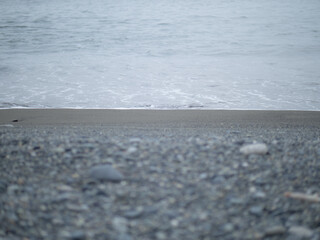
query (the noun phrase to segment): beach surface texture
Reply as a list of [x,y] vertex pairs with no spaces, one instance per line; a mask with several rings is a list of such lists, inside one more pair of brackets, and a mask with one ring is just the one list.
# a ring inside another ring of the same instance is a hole
[[75,240],[96,239],[107,240],[182,239],[320,239],[320,111],[253,111],[211,110],[103,110],[53,109],[2,109],[0,113],[0,239],[71,239]]

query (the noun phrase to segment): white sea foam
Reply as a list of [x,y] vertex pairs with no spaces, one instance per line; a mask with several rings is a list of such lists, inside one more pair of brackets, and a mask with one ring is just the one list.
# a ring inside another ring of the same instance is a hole
[[59,0],[55,1],[23,0],[3,0],[0,4],[2,11],[0,18],[0,108],[28,107],[33,108],[143,108],[171,109],[190,108],[221,109],[283,109],[320,110],[320,60],[320,2],[316,0],[305,1],[293,0],[276,1],[230,0],[202,0],[198,1],[188,0],[171,1],[167,0],[106,1],[102,0],[93,1]]

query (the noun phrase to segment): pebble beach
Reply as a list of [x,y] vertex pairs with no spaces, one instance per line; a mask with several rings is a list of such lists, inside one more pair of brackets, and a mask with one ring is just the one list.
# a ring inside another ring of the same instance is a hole
[[320,240],[320,112],[270,111],[221,111],[185,110],[161,111],[139,110],[42,110],[13,109],[0,111],[0,239],[67,239],[72,240],[99,239],[122,240],[165,239],[284,239],[288,240],[303,239]]

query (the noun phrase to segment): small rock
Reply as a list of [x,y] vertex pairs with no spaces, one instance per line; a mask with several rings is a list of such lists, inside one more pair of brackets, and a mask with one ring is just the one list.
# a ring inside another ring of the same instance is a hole
[[262,155],[267,153],[268,152],[268,148],[266,144],[258,143],[254,144],[246,145],[240,148],[240,152],[246,155],[253,154],[262,154]]
[[164,240],[168,238],[167,237],[166,233],[162,232],[163,231],[158,231],[156,234],[156,239],[160,240]]
[[68,210],[75,211],[80,211],[78,212],[83,211],[87,211],[89,208],[85,205],[81,204],[83,205],[73,204],[67,204],[66,206]]
[[255,199],[262,199],[266,197],[266,194],[264,192],[258,191],[254,193],[252,197]]
[[289,232],[290,234],[300,237],[305,238],[309,238],[313,235],[313,231],[305,227],[299,226],[292,226],[291,228],[290,226]]
[[225,177],[223,176],[217,175],[219,176],[214,177],[212,181],[212,183],[217,184],[223,184],[227,181]]
[[202,173],[199,175],[199,179],[202,180],[206,179],[208,177],[207,173]]
[[178,219],[174,219],[170,221],[171,226],[176,227],[180,226],[179,225],[179,220]]
[[252,215],[259,216],[262,214],[264,208],[261,206],[254,206],[250,208],[249,211]]
[[10,124],[4,124],[0,125],[0,127],[14,127],[14,125]]
[[7,187],[7,192],[9,195],[13,195],[17,193],[19,190],[20,189],[18,185],[9,185],[11,186]]
[[229,223],[226,224],[222,226],[224,227],[222,227],[225,232],[231,232],[235,229],[234,228],[233,224]]
[[5,193],[7,190],[7,186],[8,184],[4,181],[0,180],[0,194],[3,193]]
[[113,227],[117,232],[122,233],[126,233],[127,231],[127,220],[125,218],[121,217],[115,217],[112,222]]
[[132,146],[128,148],[127,151],[128,154],[132,154],[136,152],[137,150],[137,148]]
[[61,153],[65,152],[65,151],[64,147],[60,146],[57,147],[53,150],[58,153]]
[[52,202],[61,202],[73,200],[77,198],[77,195],[69,192],[65,192],[60,194],[59,194],[52,199]]
[[282,226],[274,226],[272,227],[271,227],[265,230],[265,236],[269,236],[280,235],[284,234],[286,232],[286,228],[285,228]]
[[125,233],[121,233],[120,235],[119,233],[118,240],[133,240],[133,239],[129,234]]
[[57,185],[57,190],[62,191],[72,191],[73,189],[73,188],[67,185],[59,185],[58,187]]
[[129,210],[124,213],[124,217],[131,219],[137,218],[143,215],[143,210],[142,208],[138,208],[134,210]]
[[86,236],[84,232],[82,231],[73,231],[75,232],[71,232],[68,238],[68,239],[73,240],[85,240],[86,238]]
[[245,204],[245,199],[241,198],[232,198],[229,200],[230,204],[235,205],[241,205]]
[[114,182],[118,182],[122,181],[124,177],[123,176],[121,173],[110,165],[106,164],[102,165],[98,165],[93,167],[89,170],[89,176],[94,179],[99,180],[104,180]]
[[141,142],[142,141],[141,138],[132,137],[134,138],[130,138],[129,141],[133,143],[134,142]]

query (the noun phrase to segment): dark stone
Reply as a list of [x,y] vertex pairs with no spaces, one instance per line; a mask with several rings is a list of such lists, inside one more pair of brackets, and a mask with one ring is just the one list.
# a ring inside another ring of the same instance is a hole
[[5,193],[7,189],[7,183],[5,181],[1,180],[0,181],[0,194]]
[[75,232],[71,232],[69,237],[67,238],[70,240],[85,240],[86,238],[86,236],[84,232],[80,231],[73,231]]
[[124,213],[124,217],[131,219],[137,218],[141,216],[142,216],[143,212],[144,211],[137,209],[139,210],[131,210],[127,211]]
[[106,164],[102,165],[98,165],[93,167],[89,170],[89,176],[94,179],[99,180],[104,180],[114,182],[118,182],[122,181],[124,177],[123,176],[121,173],[110,165]]

